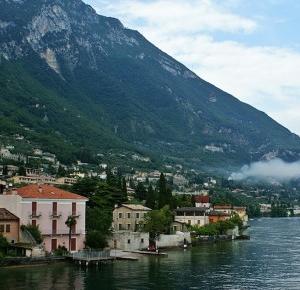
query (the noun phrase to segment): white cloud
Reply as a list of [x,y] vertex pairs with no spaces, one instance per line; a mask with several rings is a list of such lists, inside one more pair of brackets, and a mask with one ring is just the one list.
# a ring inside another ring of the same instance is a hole
[[244,101],[266,112],[278,121],[296,133],[300,134],[300,115],[297,111],[300,105],[300,84],[299,80],[300,70],[300,53],[287,48],[260,46],[250,46],[234,41],[224,41],[216,40],[213,36],[215,32],[225,32],[229,35],[255,33],[260,24],[253,20],[235,14],[230,11],[230,5],[236,5],[237,0],[226,1],[226,6],[218,5],[216,0],[158,0],[148,1],[128,0],[116,1],[92,0],[87,0],[95,6],[99,13],[120,18],[123,23],[128,27],[139,30],[147,38],[156,45],[195,71],[199,76]]

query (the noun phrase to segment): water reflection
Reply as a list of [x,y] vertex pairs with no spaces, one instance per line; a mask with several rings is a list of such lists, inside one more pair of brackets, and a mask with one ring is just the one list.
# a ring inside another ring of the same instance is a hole
[[185,251],[184,250],[170,251],[168,257],[161,258],[151,257],[142,257],[138,262],[126,261],[113,263],[87,269],[64,263],[60,263],[53,265],[0,269],[0,289],[40,289],[44,290],[49,289],[136,289],[300,289],[300,218],[292,219],[264,219],[252,221],[251,233],[251,241],[227,242],[205,245]]

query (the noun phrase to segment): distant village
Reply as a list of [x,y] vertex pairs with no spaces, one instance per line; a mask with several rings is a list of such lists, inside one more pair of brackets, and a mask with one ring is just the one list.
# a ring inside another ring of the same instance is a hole
[[[199,243],[211,240],[228,240],[249,238],[247,231],[249,207],[229,202],[223,202],[217,194],[220,189],[220,179],[210,176],[198,178],[195,170],[185,170],[181,164],[176,165],[165,165],[163,174],[160,170],[147,170],[133,169],[129,172],[122,174],[123,187],[126,197],[111,208],[112,219],[106,244],[107,248],[122,251],[157,251],[161,249],[177,247],[187,247],[193,243]],[[84,192],[80,194],[72,192],[72,188],[82,180],[91,178],[105,183],[109,178],[108,173],[118,177],[119,172],[117,167],[112,168],[106,163],[101,163],[94,167],[80,161],[70,166],[62,165],[53,154],[35,148],[29,156],[13,153],[14,146],[8,145],[0,148],[0,236],[9,243],[10,252],[17,256],[34,257],[42,257],[56,253],[60,250],[70,253],[81,251],[87,248],[86,238],[87,230],[87,207],[93,202]],[[151,208],[143,198],[136,200],[138,188],[142,186],[146,191],[160,183],[163,177],[172,187],[171,195],[179,199],[183,197],[170,212],[171,216],[167,225],[163,230],[150,228],[151,223],[165,208]],[[280,207],[272,201],[267,199],[256,191],[253,195],[238,187],[230,190],[232,195],[236,194],[240,197],[255,200],[260,215],[271,215],[275,207],[279,212]],[[288,205],[284,208],[287,215],[300,215],[300,207],[293,205]],[[134,154],[131,159],[148,162],[149,158]],[[38,164],[34,167],[29,167],[28,164]],[[149,231],[145,231],[148,222]],[[189,196],[188,202],[183,198]],[[93,239],[97,239],[97,235],[93,235]],[[88,244],[93,246],[93,241]]]

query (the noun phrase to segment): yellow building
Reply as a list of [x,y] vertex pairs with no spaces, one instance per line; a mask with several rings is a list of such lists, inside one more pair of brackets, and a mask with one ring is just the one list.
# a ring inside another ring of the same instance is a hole
[[112,228],[116,231],[129,231],[133,232],[138,231],[140,223],[143,222],[145,214],[151,211],[151,209],[146,207],[142,205],[134,204],[122,204],[122,205],[115,208],[113,212],[113,219]]

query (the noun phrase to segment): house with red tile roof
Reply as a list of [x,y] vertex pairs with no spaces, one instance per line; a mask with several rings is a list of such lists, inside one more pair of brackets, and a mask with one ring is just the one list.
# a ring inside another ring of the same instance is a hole
[[[27,225],[29,224],[38,226],[43,236],[43,245],[45,250],[49,252],[53,252],[60,246],[64,246],[72,252],[80,250],[84,248],[85,236],[85,215],[87,198],[58,188],[51,185],[31,184],[14,190],[11,190],[0,195],[0,208],[4,207],[20,219],[20,225]],[[65,223],[69,216],[73,216],[76,220],[76,225],[71,228],[71,241],[69,249],[69,229]]]
[[194,197],[195,205],[195,207],[208,208],[210,208],[211,204],[210,201],[210,197],[207,195],[198,195]]

